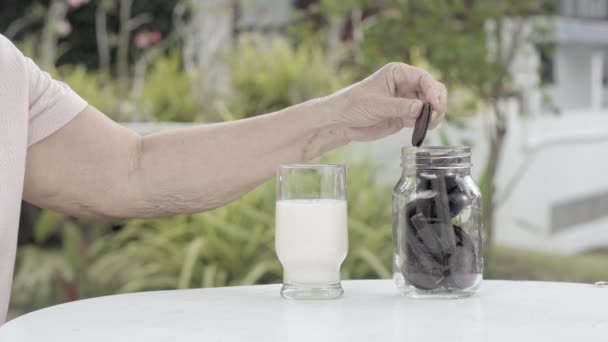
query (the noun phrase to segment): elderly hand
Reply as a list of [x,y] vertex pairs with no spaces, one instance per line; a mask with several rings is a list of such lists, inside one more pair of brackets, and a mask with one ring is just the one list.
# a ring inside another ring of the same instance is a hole
[[436,127],[444,116],[447,109],[447,91],[445,85],[435,80],[427,71],[402,63],[389,63],[375,73],[363,80],[325,98],[330,103],[331,111],[331,122],[344,128],[344,133],[349,140],[360,141],[368,141],[378,139],[397,132],[405,127],[413,127],[421,111],[423,102],[430,102],[433,109],[431,128]]

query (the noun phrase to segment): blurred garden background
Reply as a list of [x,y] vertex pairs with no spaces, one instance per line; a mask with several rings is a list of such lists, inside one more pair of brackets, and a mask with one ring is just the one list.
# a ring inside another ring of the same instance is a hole
[[[168,127],[239,119],[254,116],[328,94],[363,78],[389,61],[401,61],[427,69],[448,86],[450,107],[445,124],[431,135],[429,143],[473,146],[476,178],[484,196],[486,278],[587,282],[608,281],[608,163],[597,160],[608,147],[608,112],[606,106],[608,7],[604,1],[514,0],[510,1],[452,0],[3,0],[0,30],[38,64],[112,118],[144,134]],[[88,222],[23,204],[10,317],[55,304],[88,297],[136,291],[274,283],[281,282],[281,268],[274,251],[274,180],[226,207],[205,213],[152,220],[135,220],[113,225]],[[348,165],[350,250],[342,270],[343,279],[390,278],[392,247],[391,191],[399,176],[400,145],[408,145],[410,130],[374,144],[349,146],[323,158]]]

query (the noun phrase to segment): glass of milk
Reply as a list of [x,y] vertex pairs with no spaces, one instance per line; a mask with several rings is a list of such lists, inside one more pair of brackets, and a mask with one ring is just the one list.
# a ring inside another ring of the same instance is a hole
[[343,165],[329,164],[285,164],[278,167],[277,178],[276,225],[275,244],[277,255],[283,267],[284,279],[281,295],[286,299],[305,300],[332,299],[339,298],[344,294],[340,281],[340,267],[347,254],[348,244],[346,185],[346,172]]

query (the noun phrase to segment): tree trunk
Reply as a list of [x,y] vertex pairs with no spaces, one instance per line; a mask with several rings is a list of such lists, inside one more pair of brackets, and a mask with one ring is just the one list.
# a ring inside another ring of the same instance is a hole
[[198,76],[200,88],[196,90],[201,107],[212,107],[215,102],[220,100],[229,94],[230,88],[229,52],[232,44],[233,18],[233,9],[232,2],[221,0],[208,0],[191,2],[191,18],[187,35],[184,40],[184,58],[191,60],[185,64],[195,70],[188,70]]
[[24,18],[19,18],[10,23],[4,33],[4,36],[10,40],[14,40],[19,33],[24,29],[35,22],[34,18],[28,17],[22,17]]
[[121,0],[120,5],[120,30],[118,39],[117,62],[117,73],[119,88],[123,91],[127,91],[129,86],[129,54],[130,42],[131,28],[130,26],[131,12],[133,0]]
[[341,38],[344,21],[342,17],[338,15],[334,15],[329,18],[328,33],[327,32],[328,45],[328,62],[332,70],[337,70],[340,58],[340,54],[341,50],[342,42]]
[[364,12],[362,8],[354,8],[351,14],[352,32],[352,53],[354,61],[358,64],[362,64],[363,58],[361,49],[364,40],[363,19]]
[[485,251],[484,255],[485,263],[492,271],[494,232],[495,225],[496,193],[496,188],[495,184],[498,166],[501,160],[501,156],[506,134],[506,126],[502,115],[496,104],[495,107],[496,115],[498,119],[493,132],[493,137],[490,142],[490,148],[486,168],[488,177],[487,182],[487,188],[482,198],[482,205],[484,213],[482,221],[485,229],[484,249]]
[[101,73],[105,76],[109,78],[110,66],[110,52],[108,40],[107,29],[107,9],[102,2],[98,7],[96,11],[95,17],[96,31],[96,37],[99,60],[99,65]]
[[49,70],[53,68],[56,60],[57,36],[57,26],[61,20],[65,18],[68,9],[67,4],[63,1],[53,0],[50,5],[46,16],[40,44],[40,65],[43,70]]

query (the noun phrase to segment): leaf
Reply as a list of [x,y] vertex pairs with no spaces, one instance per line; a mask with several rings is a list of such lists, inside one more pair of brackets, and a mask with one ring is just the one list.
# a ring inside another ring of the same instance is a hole
[[71,266],[77,269],[81,267],[85,263],[86,255],[83,251],[83,238],[80,230],[78,226],[72,222],[67,222],[64,226],[62,231],[63,241],[63,254],[66,259]]
[[244,248],[242,250],[244,258],[249,259],[253,258],[256,252],[263,246],[262,244],[264,236],[263,235],[263,231],[267,228],[260,224],[256,224],[253,228]]
[[218,272],[218,269],[216,264],[209,264],[204,266],[202,280],[202,286],[203,288],[214,287],[216,286],[215,279]]
[[248,216],[253,222],[258,222],[270,226],[274,226],[275,217],[270,214],[259,210],[249,205],[244,205],[240,208],[242,213]]
[[183,289],[188,288],[191,282],[194,271],[199,254],[200,251],[203,246],[203,242],[202,238],[197,238],[188,245],[184,261],[178,282],[177,289]]
[[235,281],[236,284],[241,285],[252,285],[258,283],[261,277],[263,277],[266,273],[273,272],[281,272],[281,266],[278,260],[273,261],[269,260],[260,263],[254,266],[244,278],[239,281]]
[[380,278],[391,278],[391,273],[388,268],[384,265],[382,261],[368,249],[364,247],[362,247],[355,252],[356,255],[366,262],[370,269],[374,271]]
[[36,222],[33,232],[34,234],[34,239],[36,243],[40,244],[46,242],[50,236],[54,235],[59,230],[60,224],[65,219],[65,215],[48,210],[43,210]]
[[119,293],[123,293],[136,292],[154,289],[156,290],[165,289],[173,289],[175,286],[175,278],[167,276],[155,276],[157,277],[138,278],[132,280],[128,282],[118,290]]
[[215,286],[219,287],[222,286],[226,286],[227,284],[228,274],[225,270],[221,269],[217,271]]

